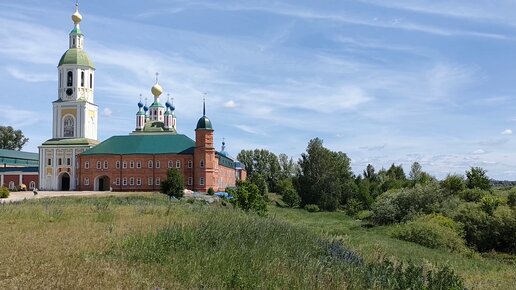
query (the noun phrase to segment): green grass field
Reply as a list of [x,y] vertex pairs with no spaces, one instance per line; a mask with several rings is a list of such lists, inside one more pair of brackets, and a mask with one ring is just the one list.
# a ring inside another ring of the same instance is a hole
[[[388,238],[387,228],[364,229],[358,222],[340,213],[309,213],[305,211],[270,207],[268,217],[263,218],[218,204],[210,206],[186,202],[171,202],[164,196],[157,194],[120,195],[116,197],[80,198],[60,198],[33,200],[17,204],[0,205],[0,219],[2,226],[0,233],[0,289],[135,289],[235,288],[246,289],[279,289],[292,288],[315,289],[333,289],[394,288],[392,278],[396,268],[379,265],[382,256],[415,261],[429,269],[436,265],[448,264],[464,278],[468,289],[509,289],[515,282],[515,266],[492,259],[462,256],[428,249],[409,243]],[[346,251],[349,247],[364,257],[365,261],[355,264],[353,252]],[[334,243],[342,239],[345,247],[340,249],[341,243]]]

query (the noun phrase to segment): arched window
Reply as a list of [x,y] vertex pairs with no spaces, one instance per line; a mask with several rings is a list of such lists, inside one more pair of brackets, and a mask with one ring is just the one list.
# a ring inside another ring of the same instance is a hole
[[82,71],[81,74],[81,87],[84,87],[85,79],[84,71]]
[[73,73],[72,71],[68,71],[67,76],[67,86],[69,87],[73,86]]
[[9,188],[10,190],[14,190],[15,189],[15,185],[14,181],[10,181],[9,184]]
[[59,75],[59,88],[62,88],[62,73],[60,70]]
[[36,186],[34,181],[31,181],[29,184],[29,189],[33,190]]
[[90,90],[93,86],[93,75],[94,74],[90,73],[90,83],[89,81]]
[[148,168],[153,168],[153,162],[154,161],[150,160],[148,162]]
[[200,167],[203,168],[204,168],[204,160],[200,160]]
[[74,120],[72,116],[66,116],[63,121],[63,133],[64,137],[74,137]]

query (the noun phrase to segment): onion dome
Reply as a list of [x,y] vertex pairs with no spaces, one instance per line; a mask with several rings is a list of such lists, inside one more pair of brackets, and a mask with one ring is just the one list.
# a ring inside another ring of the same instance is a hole
[[205,130],[213,130],[212,124],[208,117],[204,116],[200,118],[197,123],[196,130],[200,130],[198,129]]
[[163,89],[157,82],[151,89],[151,91],[153,95],[153,96],[158,97],[163,93]]
[[72,14],[72,19],[75,25],[78,25],[82,20],[82,15],[79,13],[78,8],[78,3],[76,3],[76,9],[74,14]]
[[148,106],[144,106],[143,108],[146,113],[149,109],[149,107]]
[[140,109],[144,107],[144,103],[143,105],[142,101],[139,101],[138,106]]
[[169,100],[165,103],[166,108],[170,108],[171,106],[171,104]]

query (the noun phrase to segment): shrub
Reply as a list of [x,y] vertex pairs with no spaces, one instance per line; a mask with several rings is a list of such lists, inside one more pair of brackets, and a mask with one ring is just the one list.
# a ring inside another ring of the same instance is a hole
[[261,195],[263,196],[267,196],[268,191],[268,187],[267,182],[263,175],[256,172],[250,175],[247,181],[257,186]]
[[8,198],[10,194],[9,189],[5,187],[1,187],[0,190],[0,198]]
[[493,213],[500,204],[501,203],[499,199],[490,195],[485,195],[481,198],[480,203],[480,205],[481,209],[490,215],[494,214]]
[[515,210],[507,206],[499,206],[491,215],[482,210],[479,204],[468,203],[461,205],[454,217],[455,220],[463,224],[464,228],[466,241],[469,246],[481,252],[494,250],[503,252],[516,253],[516,215]]
[[283,197],[283,201],[290,207],[295,207],[299,205],[301,201],[301,199],[299,195],[296,190],[292,187],[293,188],[288,188],[282,193]]
[[455,252],[459,252],[466,253],[468,250],[462,237],[463,233],[461,227],[456,222],[449,218],[445,217],[440,214],[431,214],[429,215],[421,216],[412,221],[407,222],[406,224],[400,225],[392,231],[392,236],[398,239],[416,243],[429,248],[437,248],[446,249]]
[[511,190],[508,195],[507,200],[507,205],[512,207],[516,206],[516,191],[512,190]]
[[168,195],[170,199],[174,197],[179,199],[183,197],[184,193],[184,181],[182,173],[178,169],[174,168],[170,168],[167,172],[167,179],[161,182],[161,193]]
[[426,214],[438,211],[446,198],[441,189],[438,185],[434,183],[424,185],[416,184],[415,188],[408,188],[388,191],[380,195],[372,207],[373,215],[372,217],[374,222],[378,224],[388,224],[408,220],[412,217],[418,214]]
[[303,208],[309,212],[319,212],[320,210],[319,206],[315,204],[308,204]]
[[475,188],[471,189],[466,189],[460,192],[459,195],[463,200],[470,202],[477,202],[481,200],[483,196],[487,195],[490,193],[487,191],[485,191],[478,188]]
[[357,219],[362,220],[367,220],[372,216],[372,212],[368,210],[361,210],[363,211],[359,211],[355,216]]
[[212,194],[213,196],[215,192],[213,188],[211,187],[210,187],[207,192],[207,194],[212,196]]
[[228,190],[228,193],[234,197],[229,201],[237,207],[245,211],[254,211],[260,215],[264,215],[267,210],[267,203],[265,197],[261,195],[260,191],[256,185],[252,183],[246,181],[242,181],[238,183],[237,189]]
[[460,192],[465,189],[464,177],[461,175],[448,175],[441,183],[441,187],[449,194],[456,194]]
[[362,204],[359,200],[353,198],[349,200],[348,201],[346,205],[346,210],[347,214],[351,216],[355,216],[358,212],[364,208]]

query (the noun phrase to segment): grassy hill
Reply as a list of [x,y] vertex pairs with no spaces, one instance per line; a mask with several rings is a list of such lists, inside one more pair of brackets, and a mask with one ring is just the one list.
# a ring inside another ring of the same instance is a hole
[[[277,289],[282,288],[343,289],[429,287],[435,289],[445,285],[461,288],[461,282],[443,265],[448,264],[464,278],[469,288],[505,289],[515,282],[515,266],[481,257],[467,257],[446,253],[391,239],[385,234],[386,228],[366,229],[361,227],[360,223],[340,213],[309,213],[305,211],[271,207],[268,217],[260,217],[218,204],[209,206],[197,203],[171,202],[164,196],[152,194],[140,194],[98,198],[61,198],[34,200],[16,204],[0,205],[0,220],[2,224],[0,260],[0,289],[57,288],[91,289],[122,288],[166,289],[203,288]],[[415,264],[401,263],[415,260]]]

